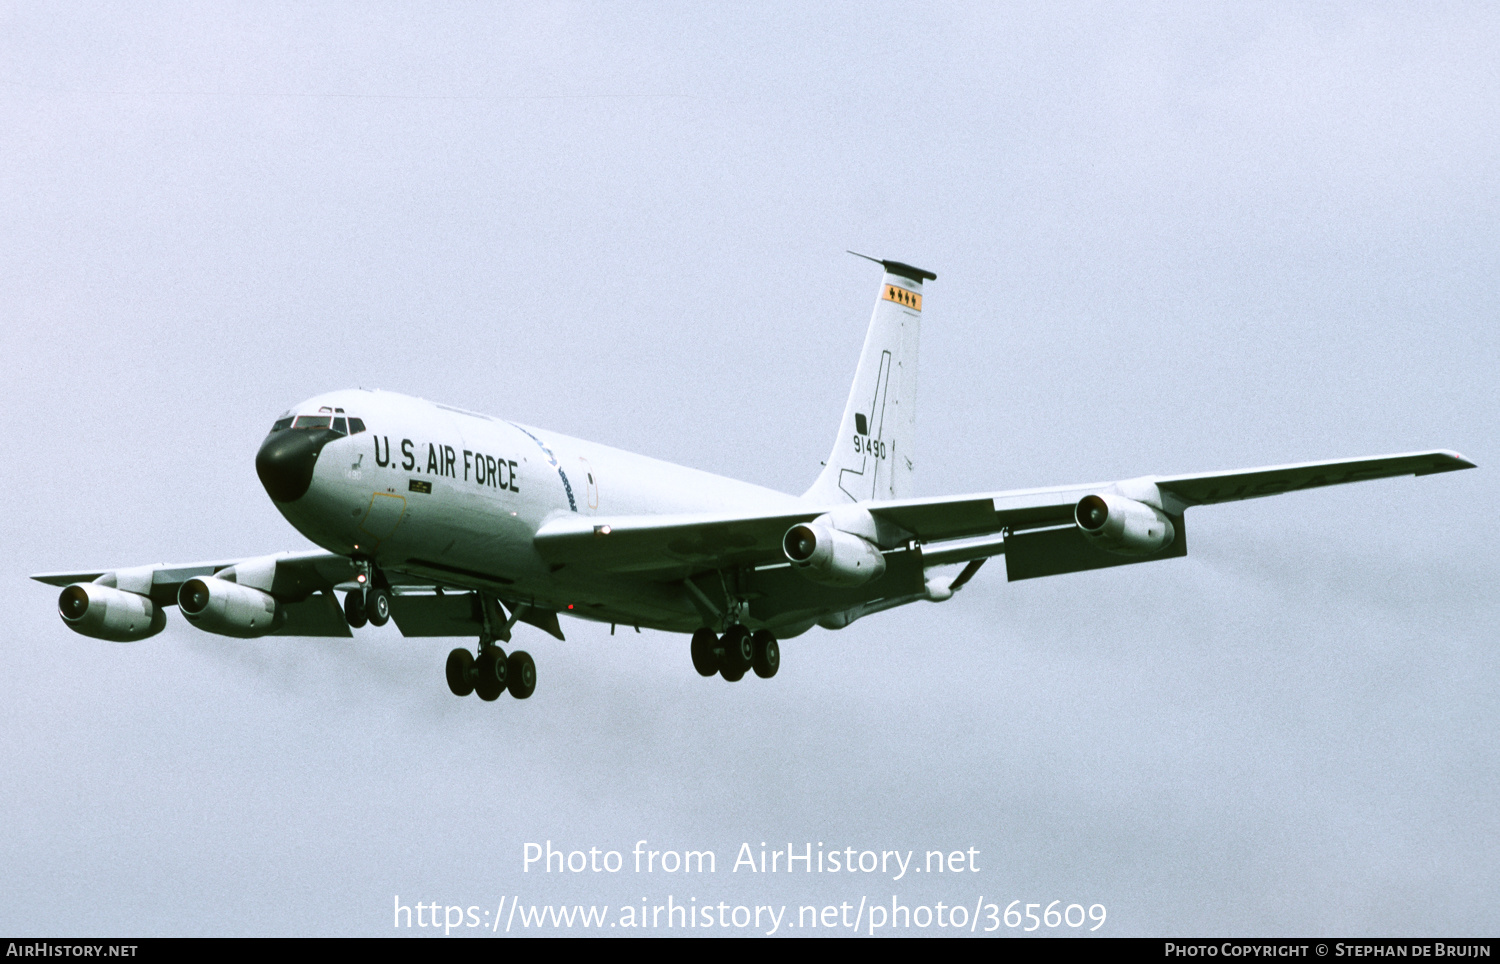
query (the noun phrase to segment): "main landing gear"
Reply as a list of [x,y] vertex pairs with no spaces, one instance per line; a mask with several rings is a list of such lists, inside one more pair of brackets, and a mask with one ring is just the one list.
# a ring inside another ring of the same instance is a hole
[[[476,692],[483,701],[494,701],[507,689],[515,699],[525,699],[533,695],[537,680],[535,663],[528,653],[520,650],[507,655],[496,640],[511,640],[510,630],[521,614],[520,608],[508,618],[494,597],[479,593],[483,627],[480,635],[477,655],[463,648],[451,650],[446,662],[446,677],[450,690],[460,698]],[[342,610],[350,628],[358,629],[366,625],[383,626],[391,619],[391,590],[388,582],[369,560],[355,560],[358,588],[346,593]]]
[[498,645],[481,643],[477,657],[465,649],[459,648],[450,652],[446,665],[446,678],[451,691],[460,698],[474,692],[484,701],[494,701],[507,689],[515,699],[526,699],[534,692],[536,685],[536,669],[532,657],[524,651],[516,651],[508,655]]
[[761,678],[773,678],[779,667],[779,646],[774,634],[764,629],[753,633],[742,625],[733,625],[720,637],[707,627],[698,630],[692,635],[691,654],[694,667],[701,676],[707,677],[719,674],[728,682],[740,681],[750,669]]
[[524,610],[518,606],[508,618],[498,600],[481,592],[479,599],[483,629],[480,635],[477,656],[462,648],[451,650],[446,663],[446,677],[450,690],[460,698],[474,692],[484,701],[494,701],[507,689],[515,699],[527,699],[535,691],[537,679],[535,663],[530,655],[522,650],[507,655],[498,644],[498,640],[510,641],[511,629]]

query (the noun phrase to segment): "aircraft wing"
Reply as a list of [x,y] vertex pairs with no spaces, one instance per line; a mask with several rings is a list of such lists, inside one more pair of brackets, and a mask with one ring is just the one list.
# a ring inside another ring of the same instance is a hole
[[[1163,553],[1143,558],[1112,555],[1087,543],[1074,525],[1073,512],[1080,498],[1093,493],[1114,493],[1155,504],[1178,522],[1188,507],[1265,496],[1303,489],[1395,476],[1424,475],[1475,467],[1455,451],[1433,451],[1172,476],[1149,476],[1130,480],[958,496],[859,503],[894,537],[882,540],[887,550],[918,542],[928,565],[965,561],[1007,552],[1011,580],[1123,564],[1185,554],[1185,535]],[[554,566],[570,565],[605,572],[682,578],[711,569],[783,563],[782,539],[789,528],[822,515],[829,508],[812,505],[804,511],[754,515],[720,514],[663,516],[561,517],[541,526],[533,541],[541,556]]]
[[71,572],[38,573],[32,576],[33,580],[60,587],[77,582],[89,582],[111,573],[118,588],[144,595],[165,606],[174,603],[181,585],[191,578],[214,575],[230,567],[258,565],[267,570],[268,585],[257,586],[281,598],[299,599],[314,591],[329,589],[353,578],[352,564],[348,557],[318,550],[258,557],[200,562],[150,565]]
[[[322,551],[307,551],[248,558],[35,574],[30,578],[58,587],[101,580],[110,587],[147,596],[160,606],[176,605],[180,587],[191,578],[217,575],[230,568],[237,570],[236,581],[268,592],[282,601],[286,621],[268,635],[346,637],[353,635],[333,590],[355,590],[355,569],[349,557]],[[476,634],[483,624],[476,598],[469,592],[443,594],[432,592],[440,581],[390,567],[384,571],[396,594],[391,601],[392,618],[404,636],[467,636]],[[562,639],[555,612],[526,607],[517,617]]]
[[[177,591],[185,580],[198,576],[209,575],[234,564],[237,560],[181,564],[161,564],[132,568],[144,571],[151,592],[145,593],[160,602],[166,603],[174,600]],[[80,582],[91,582],[108,573],[120,571],[112,568],[102,568],[94,570],[65,572],[53,572],[33,574],[30,578],[48,585],[63,587]]]
[[1477,467],[1458,453],[1446,450],[1430,451],[1373,457],[1313,462],[1242,470],[1171,476],[1155,479],[1156,484],[1186,506],[1211,504],[1272,495],[1284,492],[1396,476],[1420,476]]
[[[976,537],[1006,529],[1017,530],[1072,524],[1075,504],[1086,494],[1115,491],[1132,498],[1132,491],[1149,495],[1152,485],[1159,492],[1163,511],[1178,516],[1188,507],[1269,496],[1297,490],[1390,477],[1427,475],[1476,467],[1461,455],[1444,449],[1422,452],[1169,476],[1150,476],[1137,479],[966,496],[866,504],[872,512],[915,533],[921,540]],[[986,515],[987,503],[993,503],[993,515]]]
[[111,587],[149,597],[159,606],[175,605],[182,584],[195,577],[212,576],[234,566],[256,576],[239,580],[258,587],[285,601],[286,622],[271,635],[349,637],[351,633],[332,592],[335,586],[353,580],[352,562],[346,557],[318,550],[242,559],[147,565],[123,568],[34,574],[31,578],[46,584],[63,587],[79,582],[94,582],[104,576]]

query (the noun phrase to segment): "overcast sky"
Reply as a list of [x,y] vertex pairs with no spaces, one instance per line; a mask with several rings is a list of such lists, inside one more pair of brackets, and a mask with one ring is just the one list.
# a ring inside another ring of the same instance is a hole
[[[499,902],[807,904],[860,901],[1104,904],[1111,935],[1490,935],[1500,928],[1500,776],[1495,517],[1500,217],[1500,18],[1484,5],[868,5],[254,4],[0,6],[0,317],[4,323],[0,543],[12,618],[0,641],[0,931],[44,935],[391,934],[393,899],[494,908]],[[935,270],[924,304],[917,490],[934,495],[1449,447],[1481,468],[1192,510],[1186,559],[1007,585],[998,559],[950,603],[911,606],[788,641],[774,681],[699,679],[683,637],[565,621],[566,644],[522,627],[541,679],[530,701],[454,699],[442,681],[447,642],[366,628],[352,640],[227,640],[172,621],[160,637],[124,646],[71,634],[31,572],[229,557],[308,547],[260,489],[253,454],[275,415],[307,396],[352,385],[405,391],[796,493],[812,482],[834,434],[880,279],[846,248]],[[940,876],[729,873],[741,842],[863,850],[977,849],[980,873]],[[716,851],[715,876],[521,873],[524,843]]]

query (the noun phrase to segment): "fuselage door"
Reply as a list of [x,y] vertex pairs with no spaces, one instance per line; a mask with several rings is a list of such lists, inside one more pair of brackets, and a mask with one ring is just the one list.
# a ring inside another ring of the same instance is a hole
[[369,541],[369,548],[373,549],[390,536],[403,518],[406,506],[406,499],[400,495],[377,492],[372,495],[371,503],[359,527],[362,533],[367,534]]
[[586,458],[580,457],[579,459],[584,471],[586,482],[586,499],[589,509],[597,510],[599,502],[597,475],[595,470]]

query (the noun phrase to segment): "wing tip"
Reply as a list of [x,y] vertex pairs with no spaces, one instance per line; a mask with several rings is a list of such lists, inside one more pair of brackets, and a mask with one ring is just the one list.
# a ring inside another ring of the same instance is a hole
[[46,572],[29,575],[30,579],[49,585],[64,587],[79,582],[91,582],[99,578],[106,571],[96,572]]
[[1430,467],[1413,474],[1419,476],[1475,468],[1479,466],[1456,451],[1450,450],[1438,450],[1430,454],[1434,457]]

